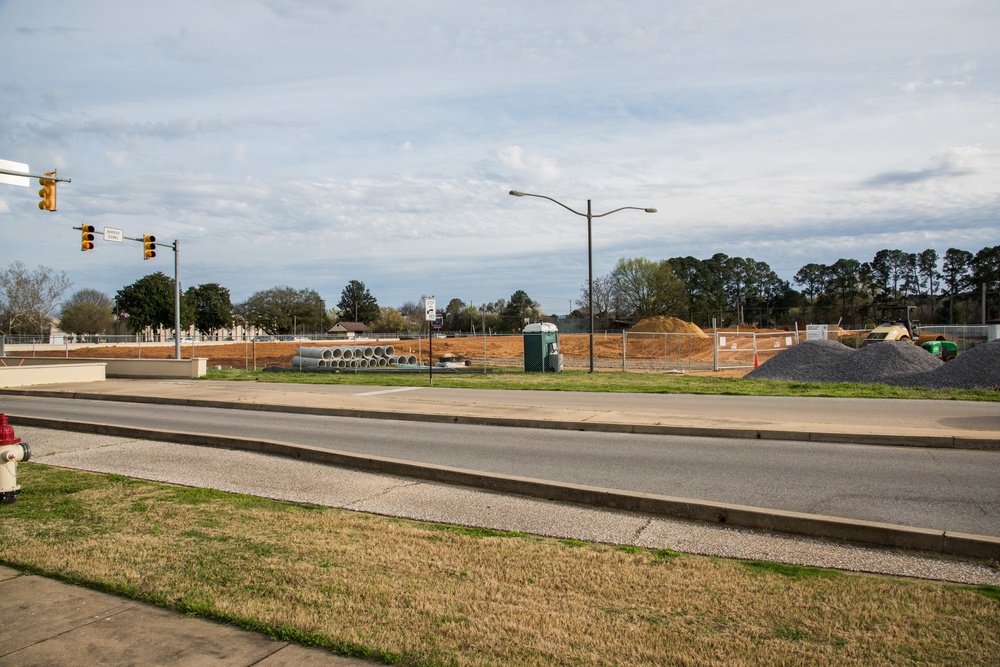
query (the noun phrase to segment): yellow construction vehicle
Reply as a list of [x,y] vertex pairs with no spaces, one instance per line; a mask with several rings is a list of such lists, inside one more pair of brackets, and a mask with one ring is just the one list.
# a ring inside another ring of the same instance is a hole
[[888,341],[914,342],[919,345],[934,341],[944,341],[945,337],[940,334],[933,334],[921,335],[919,322],[912,319],[911,313],[916,310],[916,306],[883,307],[879,324],[864,338],[863,345],[879,342]]
[[911,313],[916,310],[916,306],[883,307],[879,324],[866,337],[863,342],[864,345],[886,341],[901,341],[910,342],[919,338],[919,323],[912,320]]

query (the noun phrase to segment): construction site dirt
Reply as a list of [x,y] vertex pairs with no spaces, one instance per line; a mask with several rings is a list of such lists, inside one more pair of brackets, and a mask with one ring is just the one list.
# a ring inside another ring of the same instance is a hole
[[[205,357],[210,367],[259,369],[270,366],[289,366],[300,347],[319,347],[377,345],[393,345],[396,354],[416,355],[420,363],[426,364],[432,347],[435,362],[444,357],[468,359],[472,364],[514,367],[523,366],[524,343],[522,335],[499,335],[428,338],[387,338],[356,340],[296,341],[264,342],[260,341],[206,342],[181,343],[180,350],[181,358]],[[691,359],[700,363],[695,372],[728,377],[742,377],[750,368],[712,371],[713,349],[712,338],[707,336],[680,335],[669,339],[629,334],[626,352],[630,363],[629,370],[643,370],[641,360],[664,359],[668,367],[675,356],[687,364]],[[166,359],[175,358],[175,345],[169,343],[125,343],[96,345],[48,346],[16,352],[19,356],[90,358],[135,358]],[[619,333],[599,334],[594,335],[594,353],[597,370],[622,370],[623,336]],[[569,362],[567,368],[583,368],[588,365],[590,350],[589,334],[560,334],[559,340],[560,351]]]

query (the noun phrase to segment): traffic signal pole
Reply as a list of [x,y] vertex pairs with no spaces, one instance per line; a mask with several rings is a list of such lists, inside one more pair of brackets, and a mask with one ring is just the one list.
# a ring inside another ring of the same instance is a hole
[[172,245],[156,241],[155,236],[148,235],[141,237],[122,237],[128,240],[133,240],[144,244],[144,260],[154,258],[156,245],[172,249],[174,254],[174,325],[175,359],[181,359],[180,344],[180,297],[179,274],[179,241],[175,239]]

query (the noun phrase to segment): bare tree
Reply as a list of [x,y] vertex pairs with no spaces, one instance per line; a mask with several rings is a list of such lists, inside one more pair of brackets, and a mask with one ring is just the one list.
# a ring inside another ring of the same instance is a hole
[[[617,319],[621,317],[621,311],[624,301],[618,281],[611,275],[595,278],[593,282],[594,288],[593,300],[595,317],[600,320],[602,328],[607,328],[611,319]],[[581,297],[575,303],[588,316],[590,304],[588,283],[584,283],[581,289]]]
[[0,324],[7,334],[44,335],[57,304],[72,284],[66,276],[65,272],[56,272],[51,268],[39,266],[34,270],[29,270],[21,261],[15,261],[5,270],[0,270],[0,313],[2,317]]

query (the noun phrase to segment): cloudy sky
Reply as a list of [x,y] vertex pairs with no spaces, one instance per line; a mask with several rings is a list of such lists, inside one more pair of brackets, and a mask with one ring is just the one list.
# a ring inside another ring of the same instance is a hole
[[606,275],[621,257],[744,256],[767,262],[785,280],[809,262],[831,263],[842,256],[867,261],[881,248],[975,250],[1000,243],[1000,5],[994,0],[843,0],[839,2],[719,0],[546,1],[210,0],[160,2],[0,0],[0,157],[73,179],[59,188],[57,213],[38,211],[36,189],[0,184],[0,267],[17,260],[65,271],[76,289],[116,290],[157,269],[173,276],[173,252],[143,262],[140,243],[97,240],[95,251],[79,252],[79,224],[178,241],[182,286],[216,282],[230,288],[234,302],[275,286],[315,289],[332,306],[350,279],[363,281],[382,305],[398,306],[426,294],[478,304],[524,289],[550,313],[564,314],[588,277],[586,220],[542,199],[509,197],[511,188],[550,196],[583,213],[590,198],[595,215],[623,206],[656,207],[658,214],[624,211],[593,221],[594,276]]

